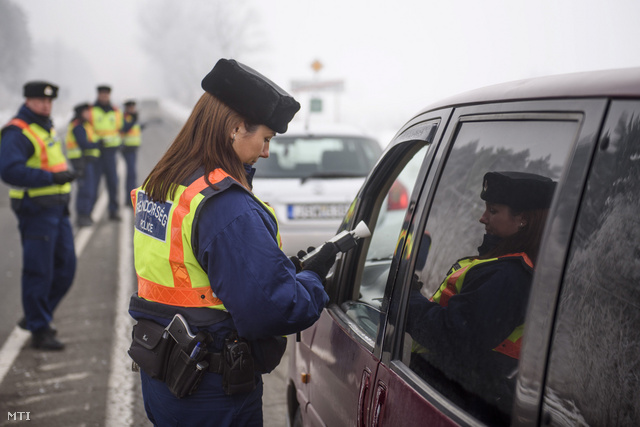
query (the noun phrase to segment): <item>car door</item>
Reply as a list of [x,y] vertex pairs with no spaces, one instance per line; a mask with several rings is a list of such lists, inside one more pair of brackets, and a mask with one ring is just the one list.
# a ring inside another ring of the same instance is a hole
[[[308,374],[302,391],[298,390],[298,400],[301,404],[305,425],[350,426],[368,424],[371,395],[379,361],[381,337],[385,326],[386,310],[382,303],[387,286],[395,274],[394,251],[403,226],[410,215],[432,156],[430,149],[432,142],[440,136],[440,127],[448,111],[413,122],[390,146],[374,168],[352,205],[341,227],[351,229],[360,221],[367,223],[372,233],[371,237],[360,241],[357,248],[340,256],[327,279],[327,290],[332,301],[313,327],[302,332],[297,349],[298,366]],[[364,262],[355,264],[348,261],[352,253]]]
[[[539,375],[544,369],[537,364],[545,359],[545,349],[528,345],[528,333],[533,334],[535,319],[525,316],[524,353],[528,352],[510,378],[493,378],[494,372],[484,368],[474,358],[466,343],[447,338],[458,351],[444,354],[444,364],[435,365],[424,355],[439,349],[429,348],[406,332],[406,319],[413,314],[408,304],[412,289],[419,289],[424,298],[430,298],[439,286],[451,266],[464,255],[474,255],[482,241],[483,227],[478,221],[484,209],[484,203],[479,197],[485,172],[512,170],[529,172],[548,176],[558,182],[554,204],[549,212],[545,233],[549,234],[552,227],[563,234],[571,224],[557,224],[557,217],[575,214],[579,193],[565,182],[570,178],[582,183],[607,103],[597,100],[533,101],[466,106],[455,110],[439,145],[410,222],[404,231],[407,237],[396,252],[401,254],[394,284],[382,303],[388,308],[379,366],[373,379],[370,425],[375,426],[442,424],[451,423],[466,425],[508,425],[511,421],[513,403],[509,400],[495,400],[484,391],[487,382],[509,385],[508,398],[515,399],[515,384],[522,387],[519,377],[525,361],[530,364],[529,369]],[[540,271],[557,268],[556,263],[563,259],[561,251],[559,260],[543,260],[536,267],[532,287],[538,286]],[[422,325],[426,329],[443,327],[434,323]]]
[[640,222],[638,214],[640,205],[640,100],[614,100],[609,108],[606,121],[600,136],[581,203],[558,300],[542,402],[541,425],[586,425],[593,426],[616,425],[640,425],[640,362],[638,358],[640,351]]

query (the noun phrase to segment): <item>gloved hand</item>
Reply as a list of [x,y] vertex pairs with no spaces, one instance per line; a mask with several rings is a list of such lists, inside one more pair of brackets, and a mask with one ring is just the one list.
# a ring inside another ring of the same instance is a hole
[[305,256],[306,256],[308,252],[315,250],[315,248],[313,247],[308,247],[307,251],[302,250],[298,251],[296,256],[293,256],[289,257],[290,261],[294,264],[296,270],[296,274],[303,270],[302,264],[300,260]]
[[329,270],[333,265],[335,261],[335,256],[339,251],[333,242],[326,242],[321,248],[319,252],[305,262],[302,267],[303,270],[309,270],[317,273],[320,277],[322,279],[326,278]]
[[53,182],[56,184],[61,185],[72,181],[76,178],[76,174],[74,172],[68,171],[64,171],[60,172],[56,172],[52,174],[53,176]]

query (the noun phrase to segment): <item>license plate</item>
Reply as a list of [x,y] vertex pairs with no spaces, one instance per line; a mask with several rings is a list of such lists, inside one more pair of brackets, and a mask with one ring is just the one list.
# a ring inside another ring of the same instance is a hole
[[292,220],[301,219],[339,219],[343,218],[349,208],[349,204],[297,204],[295,205],[288,205],[288,219]]

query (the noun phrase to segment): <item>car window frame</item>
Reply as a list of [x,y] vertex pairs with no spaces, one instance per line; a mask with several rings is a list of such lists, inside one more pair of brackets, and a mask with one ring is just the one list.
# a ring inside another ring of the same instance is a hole
[[[602,98],[587,98],[578,100],[557,99],[491,103],[458,107],[453,112],[442,137],[432,148],[434,157],[430,167],[414,213],[418,221],[411,221],[407,233],[423,232],[436,191],[459,127],[464,121],[481,118],[494,120],[500,118],[519,119],[536,116],[579,119],[579,127],[559,181],[559,189],[549,213],[549,218],[541,244],[539,265],[548,265],[550,270],[547,274],[534,276],[531,289],[540,288],[535,294],[543,293],[535,305],[530,301],[527,316],[540,315],[541,304],[549,304],[552,300],[554,309],[566,259],[570,232],[565,232],[561,239],[553,241],[552,231],[563,220],[566,228],[573,229],[581,195],[571,194],[565,183],[569,176],[578,180],[582,189],[586,181],[587,172],[607,107],[607,100]],[[466,412],[454,405],[413,372],[401,361],[404,336],[404,325],[411,274],[415,267],[415,253],[407,259],[400,255],[393,290],[390,300],[395,310],[387,314],[387,323],[382,340],[381,363],[387,366],[409,384],[430,403],[462,424],[475,423]],[[512,419],[525,416],[528,421],[520,425],[538,422],[537,409],[541,406],[542,387],[537,389],[537,403],[527,402],[520,389],[524,383],[531,385],[534,381],[543,381],[551,330],[549,325],[536,332],[531,322],[527,323],[525,334],[536,338],[525,340],[523,355],[528,358],[520,361],[532,365],[526,374],[519,373],[516,388],[516,404],[512,413]],[[581,145],[591,149],[591,155],[588,161],[574,161],[576,151]],[[563,243],[565,250],[556,251],[552,257],[550,246]],[[539,350],[526,352],[528,347],[535,349],[537,345]],[[404,253],[407,248],[403,247],[400,252]],[[534,291],[529,298],[534,299]]]
[[[338,231],[353,229],[357,223],[364,220],[368,224],[377,220],[377,214],[372,214],[372,209],[382,203],[390,186],[390,180],[381,192],[381,187],[398,168],[388,169],[389,164],[397,165],[412,149],[415,153],[426,144],[431,146],[426,154],[415,182],[410,194],[407,211],[411,212],[422,188],[422,183],[434,156],[433,145],[441,136],[452,109],[444,109],[435,114],[418,116],[406,124],[395,136],[379,158],[353,202],[352,208],[354,215],[345,217]],[[355,285],[361,276],[369,243],[363,242],[349,252],[338,254],[333,268],[327,276],[325,288],[330,297],[330,302],[326,308],[334,320],[340,323],[351,336],[375,355],[379,355],[386,322],[386,295],[383,299],[380,324],[374,342],[370,339],[357,323],[348,317],[340,305],[346,301],[353,300],[351,296]],[[396,247],[390,268],[385,293],[389,287],[389,281],[393,283],[397,269],[399,252]],[[427,131],[421,130],[427,127]]]

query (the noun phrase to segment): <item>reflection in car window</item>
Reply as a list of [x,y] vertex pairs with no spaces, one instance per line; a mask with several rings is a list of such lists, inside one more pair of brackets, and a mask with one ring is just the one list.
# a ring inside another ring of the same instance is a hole
[[640,279],[640,181],[640,103],[619,101],[612,104],[600,149],[597,153],[587,187],[588,191],[581,207],[562,290],[552,346],[544,399],[544,410],[553,425],[630,426],[640,425]]
[[429,146],[423,141],[413,142],[423,147],[418,150],[413,150],[412,154],[403,159],[404,163],[395,167],[396,171],[386,182],[390,186],[384,198],[378,207],[377,220],[374,227],[370,227],[372,234],[367,251],[359,288],[359,297],[357,301],[348,301],[343,304],[343,308],[347,314],[358,323],[371,339],[375,338],[378,329],[380,318],[379,313],[386,285],[393,254],[400,234],[407,209],[411,190],[414,186]]
[[354,136],[277,136],[271,140],[269,150],[269,158],[260,160],[260,169],[256,173],[256,177],[267,178],[306,178],[316,176],[363,177],[367,175],[381,154],[381,149],[378,143],[371,139]]
[[510,121],[467,121],[460,126],[438,185],[422,238],[416,243],[418,250],[410,295],[406,329],[410,335],[402,360],[445,396],[485,422],[499,424],[507,422],[511,406],[526,307],[539,241],[555,185],[579,129],[576,121],[514,120]]

